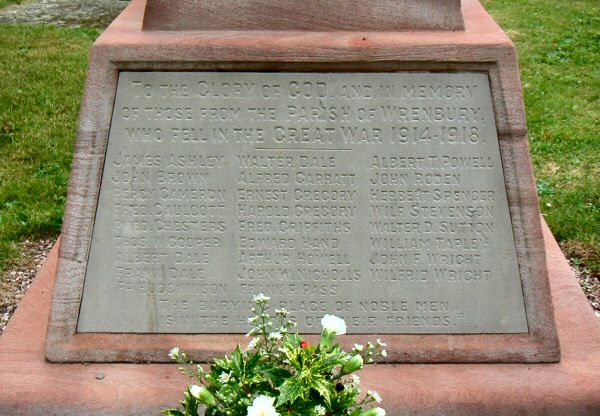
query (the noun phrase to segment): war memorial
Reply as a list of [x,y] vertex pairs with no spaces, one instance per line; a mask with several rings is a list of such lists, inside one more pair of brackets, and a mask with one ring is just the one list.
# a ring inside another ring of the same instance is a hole
[[[554,239],[540,217],[527,140],[527,127],[514,45],[476,0],[369,0],[354,8],[339,0],[295,2],[291,0],[199,1],[134,0],[94,44],[91,52],[62,236],[0,346],[0,376],[16,380],[0,402],[2,414],[156,414],[160,408],[176,403],[182,381],[166,355],[172,346],[182,347],[198,360],[207,361],[244,342],[252,294],[266,293],[298,318],[298,331],[318,335],[320,317],[329,312],[344,318],[350,329],[341,344],[352,345],[357,335],[372,334],[388,340],[388,357],[364,370],[364,384],[376,383],[392,415],[482,414],[593,415],[600,411],[600,394],[594,382],[600,374],[600,328]],[[48,386],[40,398],[23,397],[23,390],[36,387]]]

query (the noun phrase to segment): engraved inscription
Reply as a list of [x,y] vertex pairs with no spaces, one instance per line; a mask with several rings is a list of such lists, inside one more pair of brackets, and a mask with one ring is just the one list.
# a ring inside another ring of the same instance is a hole
[[79,332],[240,333],[248,329],[246,317],[252,295],[262,291],[272,296],[275,307],[285,307],[298,318],[301,331],[319,332],[322,314],[334,313],[344,318],[356,333],[443,334],[528,332],[488,78],[482,73],[220,73],[122,72],[119,80],[78,325]]

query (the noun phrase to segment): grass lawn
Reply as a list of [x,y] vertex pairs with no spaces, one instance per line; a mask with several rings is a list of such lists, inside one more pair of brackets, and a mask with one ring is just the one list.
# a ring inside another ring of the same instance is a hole
[[[600,273],[600,4],[597,0],[574,0],[567,2],[555,0],[484,0],[485,5],[514,40],[518,48],[530,131],[529,135],[543,213],[568,256],[575,258],[595,273]],[[58,235],[60,229],[89,47],[98,33],[92,30],[0,25],[0,231],[0,273],[19,260],[19,245],[23,240]],[[0,7],[14,1],[0,0]]]
[[518,50],[527,116],[531,149],[543,214],[567,256],[582,262],[596,274],[600,273],[600,2],[596,0],[573,0],[566,2],[558,0],[485,0],[483,3],[514,41]]
[[23,3],[23,0],[0,0],[0,9],[13,4],[19,4]]
[[79,108],[83,89],[89,47],[99,32],[92,30],[0,25],[0,252],[0,272],[18,260],[19,244],[22,240],[58,235],[61,225]]

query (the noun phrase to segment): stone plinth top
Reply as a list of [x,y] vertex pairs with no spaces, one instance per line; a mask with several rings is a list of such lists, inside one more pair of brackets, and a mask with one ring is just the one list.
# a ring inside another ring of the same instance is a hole
[[147,0],[143,26],[143,30],[166,30],[170,31],[193,30],[279,30],[332,31],[392,31],[415,30],[464,30],[461,8],[461,0],[363,0],[359,1],[337,0],[236,0]]

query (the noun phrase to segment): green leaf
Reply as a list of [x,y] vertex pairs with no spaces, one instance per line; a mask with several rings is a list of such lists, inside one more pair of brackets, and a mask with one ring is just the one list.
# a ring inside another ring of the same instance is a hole
[[164,409],[166,410],[162,410],[161,413],[166,416],[184,416],[186,415],[182,412],[178,410],[174,409]]
[[197,400],[188,393],[186,391],[185,400],[182,404],[184,405],[185,411],[185,416],[197,416],[198,414],[198,404]]
[[247,359],[245,366],[248,373],[254,372],[255,367],[260,363],[262,356],[257,351],[256,353],[250,354],[248,358]]
[[272,381],[275,386],[278,387],[287,379],[293,375],[289,371],[283,368],[277,367],[273,367],[262,370],[262,374],[263,374],[271,381]]
[[235,373],[239,374],[240,377],[244,375],[245,371],[243,358],[239,345],[238,345],[234,351],[231,357],[232,365],[233,368]]
[[235,349],[232,355],[232,359],[234,362],[235,363],[241,363],[243,362],[243,358],[241,350],[239,344],[238,344]]
[[311,385],[311,387],[317,391],[323,398],[328,406],[332,405],[331,404],[331,392],[329,388],[329,383],[322,379],[313,379]]
[[299,347],[299,346],[303,339],[300,335],[292,333],[287,336],[287,343],[291,346],[295,347]]
[[280,395],[277,401],[277,405],[282,405],[286,403],[293,403],[297,398],[301,397],[305,389],[301,382],[295,378],[289,378],[277,389],[280,391]]

